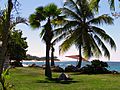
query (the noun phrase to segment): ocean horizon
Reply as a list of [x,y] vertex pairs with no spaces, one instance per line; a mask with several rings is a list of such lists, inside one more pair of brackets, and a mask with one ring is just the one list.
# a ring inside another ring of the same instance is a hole
[[[111,70],[114,71],[112,70],[119,71],[120,73],[120,62],[116,61],[104,61],[107,62],[109,67],[106,69]],[[77,61],[55,61],[55,65],[58,66],[62,67],[64,69],[66,66],[71,65],[77,66],[75,65],[77,65]],[[39,66],[41,66],[45,64],[45,61],[40,61],[32,60],[30,61],[26,60],[28,61],[24,60],[22,62],[23,66],[27,66],[30,65],[35,64]],[[82,67],[88,64],[92,64],[90,62],[82,61],[82,66],[81,64]]]

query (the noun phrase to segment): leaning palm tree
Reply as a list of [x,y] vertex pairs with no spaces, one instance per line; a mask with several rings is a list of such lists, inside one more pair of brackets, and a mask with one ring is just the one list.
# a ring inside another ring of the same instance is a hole
[[[31,27],[36,28],[43,27],[41,34],[41,36],[46,45],[46,61],[45,76],[48,76],[46,77],[50,78],[52,77],[49,61],[49,53],[51,45],[51,41],[53,37],[53,33],[52,28],[53,27],[52,24],[52,20],[57,17],[59,17],[57,16],[61,13],[60,9],[58,9],[56,5],[52,3],[44,7],[40,7],[36,8],[36,12],[35,13],[30,15],[29,20]],[[46,24],[42,25],[41,24],[44,20],[45,21],[44,23]]]
[[97,27],[96,25],[106,24],[110,25],[113,24],[113,19],[109,16],[106,14],[99,16],[95,16],[96,12],[94,14],[94,9],[90,7],[93,7],[93,3],[87,0],[66,0],[66,1],[63,8],[62,9],[63,13],[67,16],[65,24],[61,29],[56,30],[56,35],[59,35],[58,39],[61,40],[61,39],[65,39],[61,45],[60,46],[60,52],[62,53],[66,51],[73,45],[75,45],[77,48],[79,52],[79,61],[77,67],[80,68],[81,66],[82,59],[82,55],[86,58],[88,58],[92,56],[95,56],[100,57],[103,53],[106,57],[110,58],[110,54],[109,51],[105,45],[105,43],[106,43],[111,46],[111,48],[117,49],[115,43],[111,37],[106,33],[104,29]]

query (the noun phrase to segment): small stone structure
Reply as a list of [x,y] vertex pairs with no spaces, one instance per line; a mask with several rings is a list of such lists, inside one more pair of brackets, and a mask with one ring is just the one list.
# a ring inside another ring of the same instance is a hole
[[68,80],[69,78],[70,77],[66,74],[62,72],[59,77],[58,79],[61,80]]

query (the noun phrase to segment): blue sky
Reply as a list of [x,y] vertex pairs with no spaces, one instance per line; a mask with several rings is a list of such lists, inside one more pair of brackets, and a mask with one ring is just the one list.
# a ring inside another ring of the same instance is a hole
[[[34,30],[29,27],[29,26],[24,25],[20,24],[22,25],[18,25],[17,28],[22,30],[23,32],[23,36],[27,37],[28,47],[29,45],[28,50],[28,52],[26,53],[33,55],[40,56],[38,57],[45,56],[45,45],[41,40],[39,36],[39,34],[41,30],[42,29],[38,29]],[[28,18],[30,14],[32,14],[38,6],[44,6],[50,3],[54,3],[59,6],[57,7],[62,7],[63,3],[63,0],[19,0],[19,1],[21,4],[20,11],[20,15],[23,17]],[[117,49],[115,53],[114,50],[110,50],[111,54],[111,61],[116,61],[120,60],[120,45],[119,47],[120,41],[120,29],[119,29],[120,18],[116,19],[115,18],[114,25],[108,26],[110,25],[104,25],[99,27],[101,27],[105,29],[105,31],[114,39],[115,43],[116,41]],[[69,59],[64,57],[67,55],[78,54],[78,52],[75,48],[74,46],[67,52],[63,55],[59,56],[59,44],[58,44],[56,45],[55,46],[55,55],[58,56],[64,60]],[[102,13],[109,14],[110,14],[109,7],[106,1],[104,0],[100,0],[103,2],[101,2],[99,14],[104,14]],[[119,12],[120,12],[120,7],[118,10],[118,2],[116,2],[117,9],[115,10]],[[105,58],[100,58],[103,60],[108,60]],[[4,2],[4,0],[1,1]]]

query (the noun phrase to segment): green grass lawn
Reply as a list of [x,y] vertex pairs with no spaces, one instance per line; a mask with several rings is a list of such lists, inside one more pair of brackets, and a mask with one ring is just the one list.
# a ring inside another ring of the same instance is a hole
[[[16,69],[11,69],[10,72],[10,77],[11,75],[9,82],[11,82],[14,86],[15,90],[120,90],[120,75],[116,74],[117,75],[109,74],[92,75],[80,75],[76,73],[67,73],[69,74],[71,78],[74,78],[70,81],[64,82],[65,81],[58,82],[54,81],[50,81],[46,79],[45,78],[44,74],[44,70],[43,70],[39,68],[14,68]],[[53,77],[58,77],[60,73],[53,73]]]

